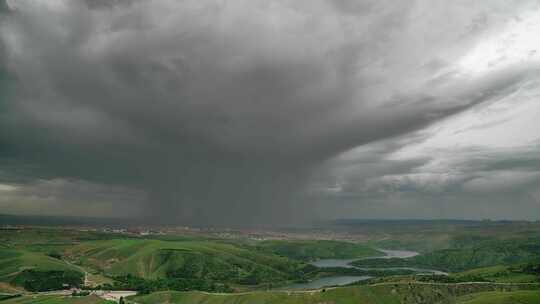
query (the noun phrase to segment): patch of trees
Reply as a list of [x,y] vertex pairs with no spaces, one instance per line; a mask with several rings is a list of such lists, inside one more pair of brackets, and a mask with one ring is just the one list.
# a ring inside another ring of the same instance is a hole
[[529,263],[525,265],[524,265],[521,271],[528,274],[539,275],[540,275],[540,263]]
[[62,258],[62,254],[61,254],[58,252],[49,252],[51,253],[46,254],[50,257],[61,260]]
[[84,280],[84,276],[82,273],[75,271],[60,271],[56,270],[46,271],[38,271],[30,269],[29,270],[25,270],[20,273],[13,279],[13,284],[24,287],[27,291],[46,291],[63,289],[67,287],[78,287],[82,285]]
[[437,275],[419,275],[415,277],[417,281],[435,283],[452,283],[475,282],[491,282],[482,276],[472,275],[455,276]]
[[320,268],[316,271],[320,274],[327,275],[341,275],[362,276],[383,277],[387,276],[404,275],[409,275],[417,273],[417,271],[410,269],[362,269],[356,268],[334,267],[323,267],[325,268]]
[[115,277],[115,281],[114,285],[106,284],[101,288],[115,290],[135,290],[142,294],[146,294],[157,291],[164,290],[169,290],[186,291],[195,290],[211,292],[231,292],[233,291],[228,284],[217,282],[209,279],[199,278],[163,278],[155,280],[149,280],[128,274],[125,276]]

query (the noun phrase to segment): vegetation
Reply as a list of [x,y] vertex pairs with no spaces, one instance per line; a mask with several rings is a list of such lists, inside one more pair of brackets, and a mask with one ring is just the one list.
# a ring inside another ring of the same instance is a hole
[[258,244],[256,248],[260,251],[275,254],[292,259],[303,261],[314,261],[320,259],[348,259],[368,257],[383,255],[384,254],[371,247],[361,244],[336,241],[320,240],[288,241],[277,240],[275,241],[265,241]]
[[80,286],[83,282],[84,275],[79,269],[62,261],[43,254],[31,252],[21,249],[0,249],[0,281],[8,284],[22,287],[30,291],[40,291],[61,289],[65,286]]
[[16,285],[24,287],[27,291],[45,291],[65,289],[69,287],[80,287],[83,283],[84,275],[77,271],[58,271],[54,270],[48,271],[38,271],[32,269],[24,270],[16,275],[11,281]]
[[115,304],[116,302],[104,300],[96,296],[72,297],[68,297],[57,295],[41,295],[39,296],[26,296],[18,297],[6,300],[0,302],[3,304]]
[[0,301],[2,301],[14,298],[22,296],[19,294],[0,294]]
[[[69,286],[79,286],[119,290],[138,290],[139,296],[125,299],[125,303],[229,303],[403,303],[407,304],[434,303],[485,303],[476,301],[487,297],[497,303],[517,299],[525,303],[534,296],[540,286],[540,226],[513,224],[504,230],[497,224],[486,223],[478,226],[447,223],[434,228],[422,222],[414,224],[414,228],[394,229],[392,233],[372,232],[382,236],[383,240],[374,240],[363,244],[335,241],[303,240],[256,241],[247,239],[219,239],[208,236],[158,236],[145,238],[111,233],[48,228],[0,229],[0,290],[13,294],[24,293],[21,297],[0,300],[4,303],[90,303],[107,304],[86,291],[68,296],[39,295],[33,300],[24,292],[62,289]],[[299,292],[279,291],[275,288],[298,282],[305,282],[325,276],[372,276],[371,280],[355,283],[351,286]],[[374,248],[383,244],[400,248],[413,248],[421,245],[411,236],[415,230],[418,235],[427,235],[431,243],[424,246],[422,255],[404,259],[365,258],[383,254]],[[317,268],[307,262],[325,258],[336,259],[358,259],[354,264],[367,269],[336,267]],[[446,270],[450,275],[422,275],[411,269],[387,269],[391,267],[413,267]]]
[[522,239],[500,240],[494,239],[472,240],[460,244],[455,248],[438,250],[428,253],[405,259],[391,258],[393,259],[376,259],[360,260],[353,262],[353,265],[360,267],[420,267],[436,269],[453,272],[498,265],[509,265],[536,260],[540,258],[540,239]]
[[[263,286],[267,288],[293,282],[307,281],[321,275],[328,275],[339,272],[335,270],[320,271],[315,266],[273,252],[283,248],[297,248],[289,252],[301,252],[313,249],[312,257],[358,256],[371,254],[376,251],[365,246],[342,242],[328,241],[318,241],[292,242],[291,246],[280,246],[280,242],[264,243],[258,248],[239,242],[235,243],[205,238],[167,238],[163,239],[113,238],[95,233],[82,232],[76,233],[70,230],[62,230],[55,233],[53,229],[27,229],[14,231],[0,231],[0,237],[5,239],[6,249],[0,249],[0,265],[7,265],[0,269],[0,281],[20,286],[30,291],[59,289],[65,286],[80,286],[85,271],[89,280],[99,281],[96,285],[114,289],[132,289],[147,292],[170,289],[179,290],[199,290],[217,292],[229,292],[245,286]],[[344,254],[332,251],[344,250]],[[299,255],[294,255],[299,259],[306,259]],[[45,280],[46,276],[53,280]]]
[[499,291],[495,292],[488,292],[478,293],[461,297],[457,300],[457,304],[535,304],[540,303],[540,291],[534,290],[536,291],[524,291],[502,292]]
[[[318,303],[355,304],[410,304],[455,303],[466,295],[472,295],[484,292],[502,293],[503,289],[512,293],[519,292],[522,288],[530,290],[531,286],[517,286],[513,285],[503,286],[483,284],[435,285],[412,283],[400,283],[398,284],[386,284],[367,286],[355,286],[304,292],[254,292],[238,294],[210,294],[198,292],[159,292],[146,295],[140,295],[127,299],[142,304],[169,303],[212,304],[242,304],[246,303],[283,304],[305,304]],[[523,292],[538,295],[538,290]],[[536,302],[524,302],[528,303],[538,303]],[[539,285],[533,288],[540,288]]]
[[[276,283],[303,278],[311,268],[305,264],[272,254],[255,251],[223,242],[202,240],[197,241],[126,240],[124,239],[85,242],[64,252],[65,257],[86,268],[95,270],[116,279],[120,282],[129,282],[133,280],[123,280],[127,275],[142,279],[154,286],[212,286],[218,283],[253,285],[268,283]],[[203,290],[214,290],[206,288]]]
[[227,283],[223,283],[203,278],[162,278],[154,280],[149,280],[129,275],[121,277],[116,277],[115,281],[112,285],[108,284],[104,285],[103,288],[113,290],[136,290],[143,294],[147,294],[153,292],[161,290],[174,290],[183,291],[196,290],[210,292],[232,292],[233,290]]

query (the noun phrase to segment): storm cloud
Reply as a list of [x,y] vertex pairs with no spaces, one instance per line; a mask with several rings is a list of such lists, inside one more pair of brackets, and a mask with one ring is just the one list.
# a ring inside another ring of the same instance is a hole
[[[484,3],[465,1],[287,1],[153,0],[149,1],[7,0],[0,21],[1,94],[0,99],[0,182],[9,193],[10,210],[17,210],[15,202],[31,210],[32,193],[42,193],[47,184],[55,190],[54,201],[76,214],[92,205],[104,214],[117,213],[146,217],[153,222],[214,224],[288,222],[318,216],[340,216],[353,208],[358,216],[364,216],[363,206],[373,201],[399,202],[387,193],[412,193],[412,200],[431,195],[433,189],[459,188],[459,195],[474,197],[513,177],[534,185],[537,173],[507,173],[515,168],[500,169],[498,175],[487,174],[487,169],[466,168],[457,173],[439,166],[445,177],[432,170],[420,171],[438,158],[421,147],[440,132],[430,129],[514,95],[539,77],[533,45],[500,56],[483,65],[481,43],[513,24],[527,23],[538,10],[536,2],[489,1]],[[462,167],[473,162],[473,154],[461,153],[461,159],[450,158],[451,152],[440,157]],[[354,165],[342,160],[343,154],[352,155]],[[116,208],[100,206],[108,202]]]

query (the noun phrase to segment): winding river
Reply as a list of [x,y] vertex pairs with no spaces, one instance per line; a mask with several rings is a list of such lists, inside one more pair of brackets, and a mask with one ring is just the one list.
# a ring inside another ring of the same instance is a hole
[[[332,277],[325,277],[310,282],[293,284],[286,287],[286,289],[296,290],[301,289],[317,289],[329,286],[340,286],[350,284],[359,281],[370,279],[370,276],[334,276]],[[352,265],[350,263],[358,259],[322,259],[311,263],[312,265],[323,268],[324,267],[333,267],[356,268]],[[383,258],[408,258],[413,257],[419,254],[418,252],[403,250],[396,250],[376,249],[379,251],[384,253],[384,256],[377,256],[364,258],[364,259]],[[385,270],[406,269],[416,271],[420,273],[441,274],[447,274],[438,270],[407,267],[395,267],[393,268],[384,268]],[[359,268],[357,269],[371,270],[384,269],[382,268]]]

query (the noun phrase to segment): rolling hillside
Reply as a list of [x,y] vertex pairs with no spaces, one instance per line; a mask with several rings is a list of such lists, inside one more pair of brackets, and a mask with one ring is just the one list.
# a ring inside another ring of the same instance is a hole
[[509,240],[490,239],[481,241],[479,240],[472,241],[466,245],[448,249],[437,250],[406,259],[378,259],[360,260],[353,262],[353,266],[364,267],[368,266],[375,267],[420,267],[436,269],[452,272],[456,272],[479,268],[501,265],[510,265],[519,263],[523,263],[540,259],[540,240],[537,238],[517,238]]
[[65,251],[64,255],[69,259],[82,266],[102,272],[109,276],[115,277],[129,275],[152,280],[166,278],[192,278],[240,283],[255,284],[266,282],[277,282],[295,278],[295,274],[302,269],[305,265],[277,255],[248,250],[244,248],[225,243],[213,241],[175,241],[117,239],[113,240],[84,242]]
[[258,243],[256,247],[259,251],[271,253],[297,260],[306,261],[311,261],[319,259],[348,259],[368,257],[385,255],[383,253],[365,245],[340,241],[322,240],[302,240],[296,241],[274,240],[272,241],[265,241]]
[[36,291],[41,290],[52,290],[62,288],[63,284],[68,284],[71,286],[77,286],[82,284],[84,275],[80,269],[74,266],[68,264],[61,260],[43,254],[21,250],[7,249],[0,249],[0,283],[0,290],[10,291],[14,289],[14,286],[23,287],[28,290]]
[[478,293],[461,297],[457,300],[456,304],[535,304],[540,303],[540,291],[534,290],[536,291],[525,291],[503,292],[488,292]]
[[96,296],[76,297],[68,297],[56,295],[51,295],[47,296],[26,296],[13,298],[8,300],[2,301],[2,304],[114,304],[115,302],[105,300],[100,298]]
[[53,270],[64,271],[80,271],[79,269],[66,263],[62,260],[56,259],[46,255],[22,250],[4,249],[0,249],[0,280],[13,276],[24,270],[49,271]]
[[[318,304],[326,303],[339,304],[454,304],[461,303],[476,304],[493,303],[508,304],[521,302],[463,302],[482,298],[484,294],[493,295],[492,298],[499,298],[503,295],[534,299],[540,295],[540,290],[521,291],[520,288],[540,288],[540,284],[534,286],[474,284],[443,284],[391,283],[386,284],[367,286],[356,286],[314,291],[300,292],[253,292],[241,294],[213,294],[198,292],[160,292],[129,298],[134,302],[142,304],[179,303],[202,304]],[[522,302],[526,303],[539,303],[537,302]]]

